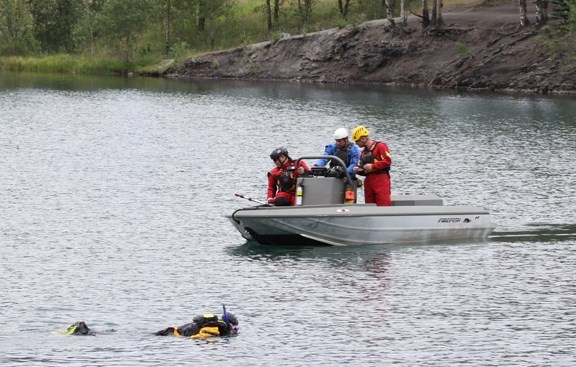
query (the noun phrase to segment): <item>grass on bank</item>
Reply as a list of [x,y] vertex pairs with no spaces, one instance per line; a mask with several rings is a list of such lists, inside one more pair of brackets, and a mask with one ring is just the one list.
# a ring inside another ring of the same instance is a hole
[[0,57],[0,70],[16,72],[29,71],[47,73],[97,74],[106,74],[113,73],[124,74],[133,67],[117,59],[92,57],[81,55],[57,54],[59,55],[50,55],[35,57],[26,57],[16,56]]
[[117,59],[106,57],[90,57],[83,55],[57,54],[59,55],[49,55],[38,57],[26,57],[16,56],[0,57],[0,71],[22,72],[54,73],[104,75],[110,74],[117,75],[125,75],[133,72],[151,75],[162,75],[168,68],[174,64],[174,59],[165,59],[161,57],[147,57],[140,60],[134,64],[127,63]]
[[[265,41],[273,41],[279,38],[282,33],[302,34],[335,27],[342,27],[348,24],[358,24],[364,21],[386,16],[379,0],[372,0],[361,2],[351,1],[351,7],[348,19],[344,20],[338,12],[337,2],[333,0],[315,0],[312,14],[305,24],[298,13],[295,1],[281,1],[280,18],[275,22],[273,31],[268,32],[265,11],[265,3],[261,0],[236,0],[234,8],[228,15],[219,19],[217,27],[208,32],[202,33],[193,27],[184,32],[178,31],[179,39],[175,41],[169,54],[164,54],[164,32],[158,32],[158,25],[151,25],[148,31],[141,35],[139,43],[135,45],[133,57],[121,57],[122,52],[111,49],[115,46],[108,44],[98,44],[96,54],[63,54],[16,56],[0,56],[0,70],[18,72],[25,71],[51,73],[97,74],[125,74],[132,72],[154,75],[161,74],[174,63],[180,63],[187,58],[196,56],[203,53],[248,45]],[[446,0],[446,3],[455,2],[478,2],[484,0]],[[419,0],[409,0],[412,9],[417,9]],[[213,32],[213,40],[206,35]]]

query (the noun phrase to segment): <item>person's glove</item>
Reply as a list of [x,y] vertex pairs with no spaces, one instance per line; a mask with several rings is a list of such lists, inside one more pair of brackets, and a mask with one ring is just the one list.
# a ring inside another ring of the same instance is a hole
[[268,198],[267,200],[267,204],[272,205],[276,204],[275,203],[274,198]]

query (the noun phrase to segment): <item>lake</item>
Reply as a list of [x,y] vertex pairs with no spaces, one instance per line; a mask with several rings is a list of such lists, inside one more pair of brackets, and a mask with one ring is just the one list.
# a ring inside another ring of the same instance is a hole
[[[259,366],[401,365],[406,366],[574,366],[576,362],[576,107],[575,98],[428,91],[368,86],[226,81],[187,82],[158,79],[15,74],[0,74],[0,366],[148,366],[187,364]],[[475,205],[488,208],[498,229],[483,242],[410,246],[318,247],[277,248],[246,242],[224,216],[251,203],[233,196],[236,192],[259,199],[266,198],[266,172],[273,167],[268,154],[277,146],[286,146],[292,157],[321,154],[336,128],[351,128],[364,123],[374,139],[386,141],[393,155],[392,194],[434,194],[443,197],[446,205]],[[238,337],[203,340],[153,336],[155,331],[189,322],[197,313],[220,313],[222,304],[241,321]],[[64,336],[54,332],[80,320],[96,331],[96,336]]]

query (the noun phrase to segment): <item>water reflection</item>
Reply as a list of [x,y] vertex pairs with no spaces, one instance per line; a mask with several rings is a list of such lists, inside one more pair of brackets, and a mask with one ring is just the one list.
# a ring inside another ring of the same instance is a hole
[[251,261],[276,262],[292,262],[296,263],[301,262],[315,262],[333,268],[338,268],[353,271],[359,271],[380,272],[383,270],[377,270],[379,266],[385,267],[391,250],[400,251],[403,249],[410,248],[410,246],[371,246],[346,247],[320,246],[294,246],[286,247],[261,245],[252,241],[247,241],[245,244],[227,248],[225,252],[234,257],[246,258]]
[[286,247],[261,245],[252,241],[248,241],[241,246],[227,247],[226,252],[230,255],[236,257],[245,258],[251,261],[276,262],[292,262],[297,263],[302,262],[306,263],[313,262],[320,264],[325,267],[351,271],[359,271],[371,273],[376,275],[385,274],[389,264],[389,260],[393,251],[403,251],[414,247],[404,245],[400,246],[362,246],[356,247],[306,246],[294,246]]
[[231,255],[236,256],[246,257],[252,260],[264,260],[268,261],[281,260],[287,258],[291,258],[298,259],[302,257],[314,257],[314,253],[319,249],[311,246],[293,246],[287,247],[263,246],[253,241],[247,241],[242,245],[229,247],[225,250]]

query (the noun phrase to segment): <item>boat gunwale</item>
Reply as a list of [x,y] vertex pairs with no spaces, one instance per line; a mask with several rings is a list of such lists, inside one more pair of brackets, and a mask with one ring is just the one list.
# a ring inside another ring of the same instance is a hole
[[[489,216],[489,212],[485,208],[473,206],[404,206],[380,207],[373,205],[357,204],[353,205],[331,204],[326,205],[318,205],[302,207],[268,207],[260,206],[248,207],[237,209],[234,213],[228,216],[236,219],[249,218],[269,218],[273,217],[277,218],[286,217],[292,218],[309,217],[377,217],[400,216],[423,216],[446,215],[485,215]],[[330,213],[319,211],[322,209],[336,209]]]

